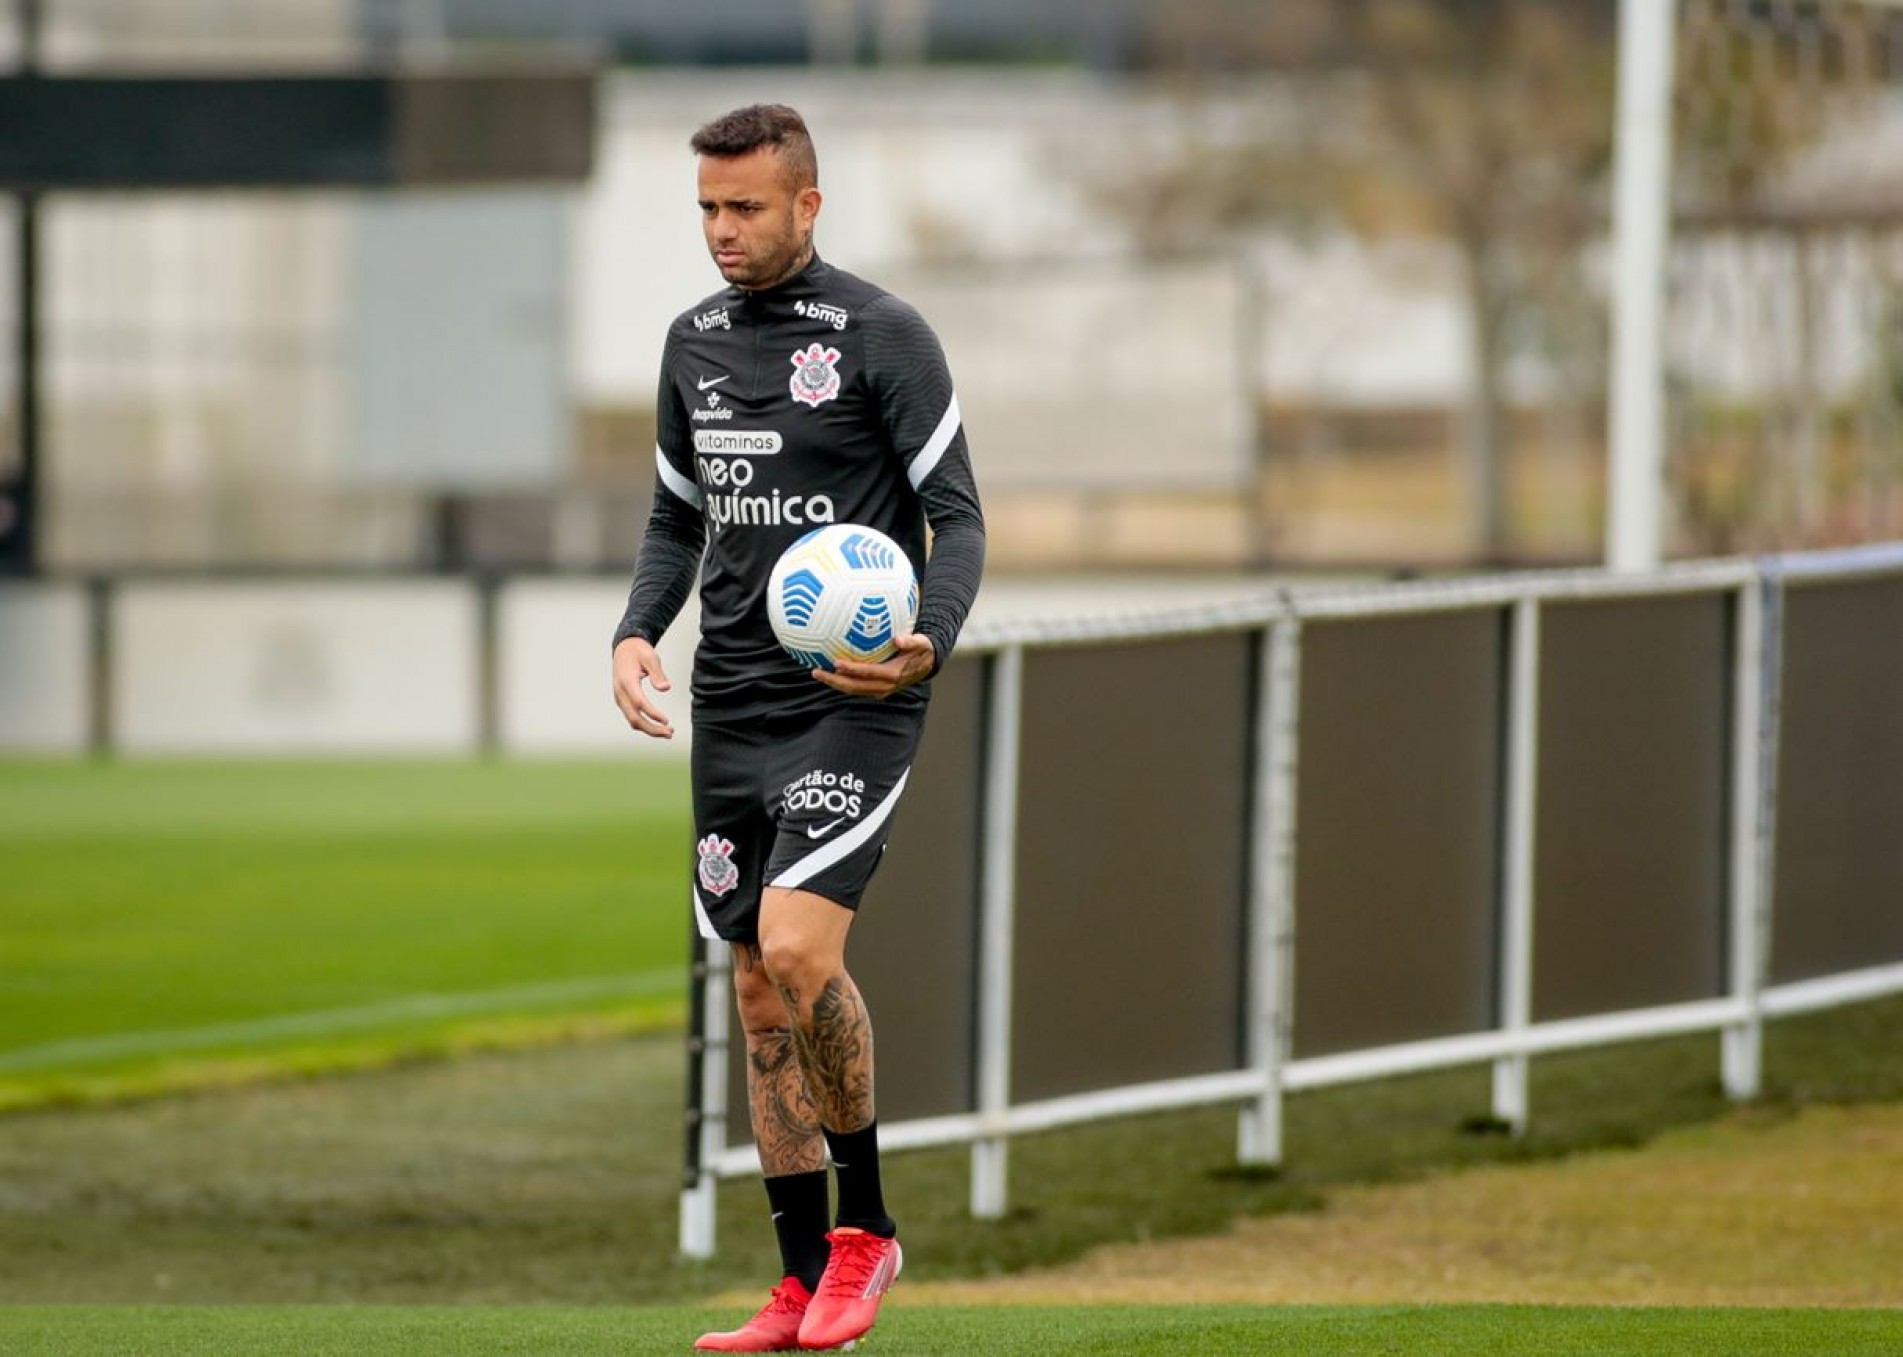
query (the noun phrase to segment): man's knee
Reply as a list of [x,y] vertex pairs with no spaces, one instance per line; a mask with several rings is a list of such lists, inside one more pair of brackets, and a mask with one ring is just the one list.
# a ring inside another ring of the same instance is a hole
[[783,993],[790,991],[810,998],[810,992],[816,985],[838,971],[838,962],[829,949],[815,945],[814,940],[789,929],[762,938],[762,952],[766,973],[777,990]]
[[797,992],[808,1002],[819,986],[843,970],[845,932],[852,916],[839,905],[802,892],[786,892],[783,899],[771,900],[762,914],[760,950],[766,973],[777,988]]
[[736,947],[733,981],[740,1022],[744,1031],[755,1032],[785,1027],[787,1020],[785,1004],[756,948],[749,955]]

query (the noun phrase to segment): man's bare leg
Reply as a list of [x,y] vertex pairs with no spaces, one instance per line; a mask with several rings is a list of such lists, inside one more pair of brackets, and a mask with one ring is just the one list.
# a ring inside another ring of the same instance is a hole
[[845,907],[812,893],[771,888],[764,891],[760,921],[761,955],[789,1019],[794,1048],[835,1172],[839,1198],[826,1269],[800,1324],[799,1341],[802,1348],[832,1348],[857,1339],[874,1325],[883,1297],[902,1267],[902,1250],[882,1196],[873,1087],[873,1045],[871,1025],[864,1001],[844,967],[844,944],[853,916]]
[[734,984],[745,1042],[750,1119],[765,1176],[769,1178],[824,1169],[825,1149],[812,1099],[808,1093],[786,1005],[765,970],[758,944],[736,944],[733,948]]
[[812,1107],[839,1174],[839,1223],[890,1236],[893,1227],[884,1207],[878,1172],[872,1030],[865,1003],[844,966],[844,947],[854,914],[835,902],[809,892],[770,888],[764,891],[760,923],[761,955],[790,1022],[793,1044]]
[[795,1034],[782,998],[768,976],[758,944],[733,945],[733,979],[745,1044],[749,1115],[762,1166],[764,1185],[781,1254],[783,1275],[798,1278],[808,1294],[816,1287],[830,1252],[825,1236],[832,1222],[824,1142],[797,1053]]

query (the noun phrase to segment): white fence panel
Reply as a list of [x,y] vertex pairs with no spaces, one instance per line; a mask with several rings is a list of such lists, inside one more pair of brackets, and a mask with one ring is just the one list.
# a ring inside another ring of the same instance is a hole
[[91,611],[85,588],[78,584],[0,585],[0,753],[66,754],[83,752],[89,745],[91,717],[90,642]]
[[497,743],[504,753],[535,755],[594,754],[683,759],[690,749],[692,728],[689,688],[694,649],[699,633],[699,601],[691,598],[658,649],[673,689],[656,697],[677,730],[672,741],[659,741],[632,732],[614,704],[611,696],[610,640],[629,591],[627,579],[517,579],[501,586],[496,605]]
[[125,753],[428,753],[473,753],[480,740],[479,597],[464,581],[206,581],[126,584],[115,596],[110,612],[110,719],[116,747]]

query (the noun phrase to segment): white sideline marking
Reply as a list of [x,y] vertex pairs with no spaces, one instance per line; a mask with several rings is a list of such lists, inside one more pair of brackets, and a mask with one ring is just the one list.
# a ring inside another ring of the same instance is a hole
[[241,1045],[264,1039],[288,1037],[323,1037],[376,1028],[393,1020],[466,1016],[516,1007],[657,994],[682,984],[684,971],[671,967],[627,975],[579,978],[573,980],[449,994],[419,994],[358,1007],[310,1011],[216,1025],[62,1039],[0,1053],[0,1073],[32,1071],[58,1065],[101,1062],[126,1057]]

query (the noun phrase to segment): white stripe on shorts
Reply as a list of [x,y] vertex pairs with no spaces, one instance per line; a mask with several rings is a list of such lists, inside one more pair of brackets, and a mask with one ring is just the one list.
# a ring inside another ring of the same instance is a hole
[[847,857],[872,837],[896,805],[909,777],[909,766],[885,798],[859,824],[793,863],[768,884],[777,888],[795,889],[822,871]]
[[722,940],[714,926],[696,887],[690,887],[698,931],[705,940],[716,942]]

